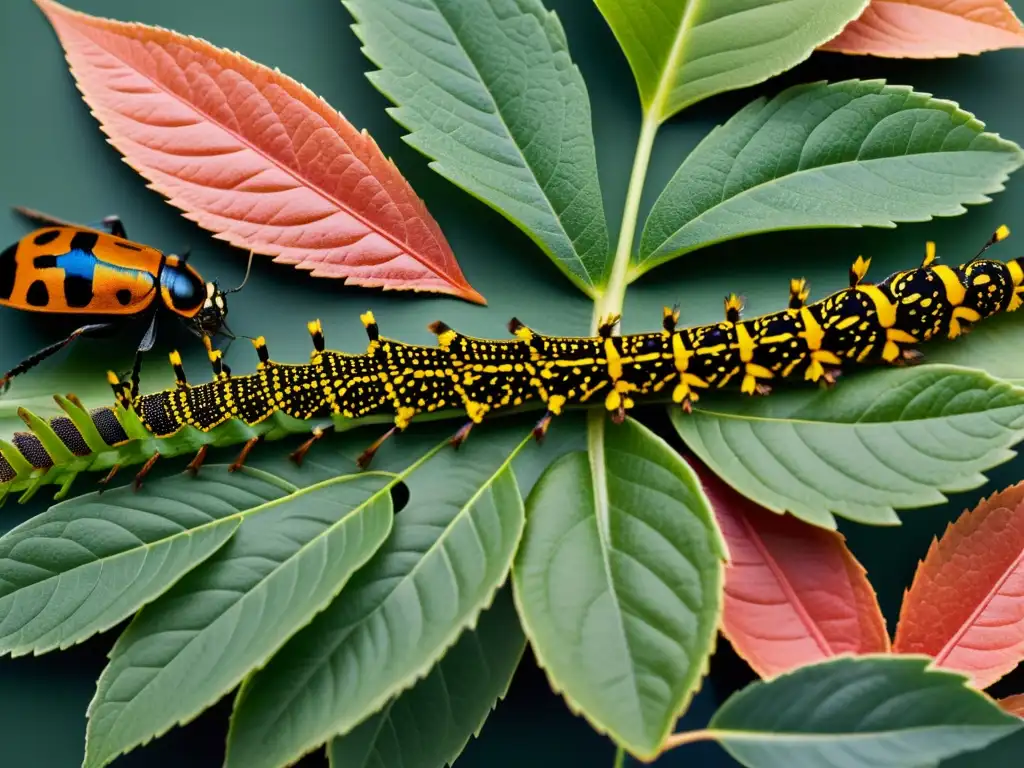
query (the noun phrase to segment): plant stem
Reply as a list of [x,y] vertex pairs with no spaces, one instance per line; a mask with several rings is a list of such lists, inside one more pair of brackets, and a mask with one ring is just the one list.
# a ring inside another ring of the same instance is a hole
[[595,334],[601,318],[609,314],[621,313],[626,288],[641,199],[655,137],[660,124],[653,109],[644,115],[629,182],[618,241],[608,282],[596,301],[591,332]]
[[625,751],[620,745],[617,749],[613,765],[613,768],[624,768],[625,762]]

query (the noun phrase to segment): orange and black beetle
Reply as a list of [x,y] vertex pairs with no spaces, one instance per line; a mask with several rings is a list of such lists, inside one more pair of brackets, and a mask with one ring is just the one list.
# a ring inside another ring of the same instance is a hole
[[111,318],[106,322],[83,325],[64,339],[31,355],[0,378],[0,392],[7,387],[14,376],[24,373],[83,334],[97,334],[113,329],[120,322],[142,318],[150,322],[137,351],[136,366],[141,353],[148,351],[155,343],[157,310],[162,306],[185,320],[189,329],[199,337],[221,334],[235,338],[226,324],[227,309],[226,295],[240,290],[246,281],[232,290],[222,291],[215,282],[206,282],[187,262],[188,254],[177,256],[127,240],[123,223],[114,215],[103,220],[104,231],[68,223],[28,209],[16,209],[28,218],[47,223],[0,253],[0,304],[32,312],[87,315]]

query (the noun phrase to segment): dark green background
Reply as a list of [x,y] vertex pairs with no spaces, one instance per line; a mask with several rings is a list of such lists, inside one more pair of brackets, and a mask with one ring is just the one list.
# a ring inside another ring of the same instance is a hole
[[[439,317],[474,334],[502,336],[511,314],[550,333],[585,332],[592,307],[518,230],[428,169],[426,160],[402,143],[401,130],[383,111],[388,104],[362,76],[369,66],[348,26],[352,21],[338,0],[181,0],[162,4],[112,0],[77,0],[72,7],[91,13],[155,24],[202,37],[279,69],[309,86],[360,128],[366,128],[409,178],[443,228],[469,281],[490,300],[486,309],[447,299],[348,288],[259,259],[250,285],[232,304],[231,325],[240,333],[265,335],[276,359],[301,361],[309,352],[304,322],[315,314],[323,319],[331,346],[355,351],[364,344],[356,315],[372,307],[386,332],[410,341],[430,342],[425,324]],[[0,17],[0,244],[12,243],[31,228],[5,209],[14,204],[33,206],[73,221],[93,222],[110,213],[122,215],[132,238],[172,252],[191,246],[198,269],[229,284],[241,277],[245,258],[180,216],[127,167],[102,135],[72,83],[58,41],[31,0],[3,0]],[[746,294],[752,314],[775,309],[785,299],[788,274],[809,276],[817,296],[841,286],[849,263],[859,252],[873,257],[879,274],[917,262],[926,239],[934,239],[948,261],[973,253],[999,223],[1024,228],[1024,185],[1018,177],[989,205],[971,208],[965,216],[885,230],[851,230],[767,235],[717,246],[657,269],[629,291],[625,329],[653,328],[663,303],[682,302],[686,323],[718,317],[722,295],[733,289]],[[665,126],[657,142],[644,204],[645,211],[684,156],[706,132],[751,99],[799,82],[880,77],[955,101],[1009,139],[1024,143],[1023,50],[952,60],[900,61],[822,54],[769,83],[700,103]],[[85,710],[114,632],[65,652],[0,662],[0,766],[6,768],[78,766],[84,741]],[[580,719],[569,715],[528,656],[506,700],[459,762],[460,767],[611,765],[612,748]],[[610,225],[619,219],[639,123],[636,91],[624,58],[595,7],[587,0],[548,0],[565,25],[574,57],[588,82],[594,111],[600,168]],[[905,512],[901,529],[842,528],[876,586],[891,629],[895,626],[901,596],[928,544],[963,507],[1024,477],[1024,460],[999,466],[986,487],[954,498],[946,506]],[[197,721],[116,762],[125,766],[219,766],[229,707],[226,700]],[[60,378],[60,390],[103,393],[100,371],[125,361],[131,338],[87,342],[45,369]],[[704,725],[720,700],[753,677],[723,641],[704,684],[680,728]],[[0,308],[0,369],[54,339],[68,326]],[[664,758],[657,765],[733,765],[716,746],[694,745]],[[179,343],[197,377],[207,375],[198,348],[169,323],[161,332],[160,350]],[[23,507],[8,503],[0,513],[0,532],[45,509],[42,497]],[[154,355],[144,381],[150,390],[167,380],[162,353]],[[253,361],[244,341],[228,357],[235,370],[251,370]],[[1020,671],[996,686],[999,694],[1024,691]],[[1020,248],[1013,239],[1005,248],[1019,256]],[[1024,0],[1012,1],[1018,12],[1024,12]]]

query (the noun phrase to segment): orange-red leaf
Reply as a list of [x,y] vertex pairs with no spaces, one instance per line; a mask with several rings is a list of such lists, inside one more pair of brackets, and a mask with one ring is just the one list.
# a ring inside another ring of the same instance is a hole
[[188,217],[233,245],[268,255],[322,277],[345,278],[347,282],[366,286],[447,293],[484,304],[484,299],[467,283],[441,230],[402,175],[366,132],[358,132],[342,115],[297,82],[272,69],[198,39],[159,28],[92,17],[47,0],[36,0],[56,31],[81,92],[112,143],[131,165]]
[[967,673],[976,687],[983,689],[1013,669],[1024,656],[1024,486],[1023,482],[984,500],[972,511],[966,512],[947,528],[941,540],[932,542],[926,557],[919,565],[911,586],[904,598],[893,647],[898,653],[921,653],[936,657],[937,665]]
[[997,700],[997,702],[1002,709],[1019,717],[1024,718],[1024,694],[1018,694]]
[[860,17],[849,24],[837,37],[822,45],[819,49],[849,54],[864,54],[889,57],[928,58],[953,57],[964,54],[977,54],[992,50],[1024,46],[1024,27],[1005,0],[873,0]]
[[848,549],[841,534],[804,523],[790,515],[776,515],[737,493],[695,460],[691,461],[711,502],[731,555],[725,574],[725,598],[721,628],[734,647],[761,677],[773,676],[844,653],[883,653],[889,651],[889,640],[876,597],[863,568]]

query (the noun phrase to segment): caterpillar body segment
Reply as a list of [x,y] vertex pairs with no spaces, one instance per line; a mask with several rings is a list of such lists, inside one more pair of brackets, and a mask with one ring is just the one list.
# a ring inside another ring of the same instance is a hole
[[263,337],[253,340],[258,362],[254,373],[233,376],[218,351],[207,345],[213,380],[190,384],[179,355],[170,355],[177,383],[165,391],[139,395],[137,367],[128,383],[111,374],[115,405],[88,411],[74,397],[56,398],[64,414],[47,422],[26,412],[22,416],[30,429],[0,443],[0,497],[20,490],[25,501],[43,485],[58,485],[60,498],[80,471],[107,471],[106,482],[122,467],[142,463],[137,484],[160,458],[192,454],[189,471],[198,472],[210,446],[242,445],[235,467],[260,443],[294,433],[311,435],[291,456],[298,462],[325,435],[366,423],[388,423],[388,428],[359,458],[364,467],[381,445],[419,418],[437,418],[461,412],[466,420],[450,440],[456,446],[491,415],[525,407],[545,408],[534,430],[539,440],[562,410],[571,406],[601,406],[618,422],[640,401],[665,400],[689,411],[705,390],[729,388],[751,395],[766,395],[783,380],[832,385],[850,364],[905,364],[917,360],[919,345],[937,337],[956,338],[990,315],[1018,310],[1024,302],[1024,258],[1005,262],[981,257],[985,250],[1008,233],[1002,228],[970,262],[954,267],[939,263],[930,244],[920,267],[895,273],[875,284],[868,279],[869,260],[860,258],[850,267],[850,286],[813,303],[806,280],[792,280],[785,310],[744,319],[742,299],[726,296],[722,322],[678,328],[679,308],[664,308],[659,331],[615,336],[616,317],[605,318],[594,337],[547,336],[515,319],[509,323],[510,338],[499,340],[473,338],[438,322],[430,326],[437,337],[437,346],[411,345],[382,335],[372,312],[360,316],[369,340],[365,351],[355,355],[329,349],[319,320],[308,323],[313,348],[307,364],[273,362]]

